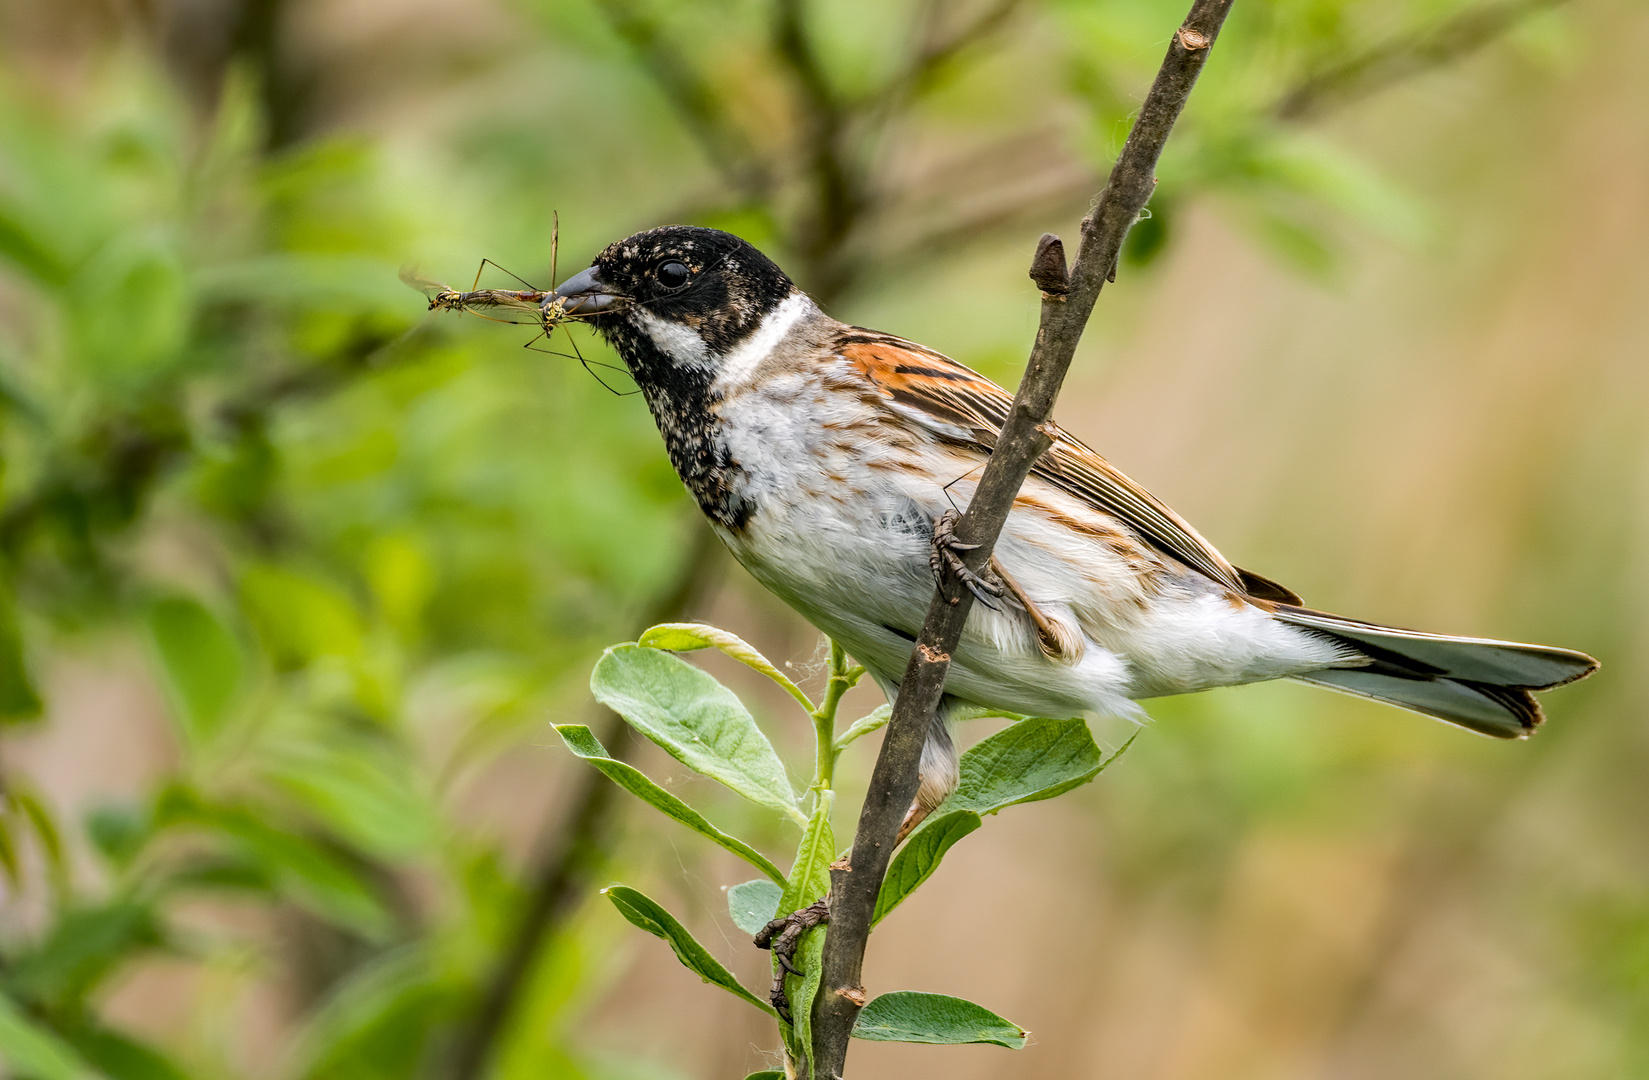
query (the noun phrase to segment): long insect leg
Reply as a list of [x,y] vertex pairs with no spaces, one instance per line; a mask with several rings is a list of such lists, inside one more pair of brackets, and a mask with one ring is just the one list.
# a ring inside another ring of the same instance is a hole
[[478,286],[481,270],[489,264],[522,285],[529,291],[536,292],[543,291],[519,276],[514,274],[492,260],[484,258],[478,271],[476,282]]
[[594,369],[598,367],[617,372],[628,378],[630,373],[625,369],[613,365],[589,361],[583,356],[570,332],[566,336],[569,345],[572,349],[575,357],[584,369],[615,396],[630,396],[640,392],[639,386],[629,391],[621,391],[607,382]]
[[963,508],[958,506],[950,491],[951,487],[983,469],[985,465],[981,464],[955,478],[942,487],[942,492],[954,511],[958,514],[963,513]]
[[549,340],[554,327],[544,331],[523,346],[533,351],[577,361],[596,381],[615,396],[631,396],[640,392],[639,387],[628,391],[618,389],[596,372],[595,368],[602,368],[629,377],[629,372],[625,369],[614,365],[591,361],[583,356],[576,343],[569,334],[567,338],[569,346],[573,351],[569,353],[546,348],[534,348],[540,338]]

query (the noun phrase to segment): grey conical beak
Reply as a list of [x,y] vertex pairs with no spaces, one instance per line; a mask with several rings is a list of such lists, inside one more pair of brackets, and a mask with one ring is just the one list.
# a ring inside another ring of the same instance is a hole
[[592,266],[569,278],[554,290],[543,302],[546,307],[560,301],[564,303],[564,311],[569,314],[593,314],[608,310],[618,301],[625,299],[623,295],[610,290],[600,279],[597,268]]

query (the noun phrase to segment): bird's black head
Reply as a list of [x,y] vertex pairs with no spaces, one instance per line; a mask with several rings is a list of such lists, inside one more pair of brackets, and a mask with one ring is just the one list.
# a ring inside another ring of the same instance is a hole
[[733,456],[715,413],[726,388],[717,380],[729,371],[747,370],[750,350],[773,347],[767,338],[780,336],[812,307],[774,263],[741,238],[714,229],[670,225],[637,234],[606,247],[589,268],[560,285],[544,304],[587,319],[615,347],[645,396],[676,469],[708,517],[730,530],[742,529],[756,509],[745,482],[746,466]]
[[[625,344],[636,335],[668,340],[672,330],[691,332],[709,356],[721,356],[742,340],[795,290],[789,279],[771,260],[738,236],[708,228],[673,225],[645,231],[611,244],[596,257],[590,268],[563,283],[552,296],[563,299],[569,312],[589,315],[591,323],[626,354]],[[693,341],[684,336],[679,339],[690,347]]]

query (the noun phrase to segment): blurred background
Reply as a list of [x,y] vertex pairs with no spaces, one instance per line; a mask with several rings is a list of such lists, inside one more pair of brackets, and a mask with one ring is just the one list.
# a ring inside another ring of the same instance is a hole
[[[434,314],[396,278],[402,263],[465,289],[483,256],[545,288],[558,210],[562,277],[611,240],[671,220],[727,227],[765,248],[839,317],[918,339],[1013,386],[1037,322],[1026,267],[1040,231],[1074,235],[1180,18],[1183,0],[813,0],[7,0],[0,8],[0,1056],[19,1080],[712,1078],[775,1066],[771,1023],[696,979],[595,895],[619,878],[660,898],[753,987],[768,965],[728,920],[721,890],[751,873],[693,835],[611,798],[548,732],[549,721],[589,723],[642,767],[778,857],[796,840],[622,732],[590,702],[586,674],[602,647],[669,617],[716,621],[819,684],[820,639],[708,543],[639,399],[613,394],[571,358],[523,350],[530,329]],[[1241,0],[1159,171],[1162,185],[1092,323],[1057,415],[1245,566],[1292,585],[1316,606],[1402,626],[1563,644],[1601,657],[1603,674],[1546,699],[1551,722],[1530,744],[1498,744],[1400,712],[1292,684],[1159,701],[1134,747],[1089,788],[991,818],[872,939],[866,985],[966,995],[1032,1030],[1027,1050],[857,1043],[854,1076],[1522,1080],[1649,1075],[1649,138],[1649,9],[1631,0]],[[801,777],[811,732],[761,681],[713,658],[703,663],[748,696]],[[850,830],[875,739],[844,759],[837,832]],[[615,358],[574,328],[592,366]],[[1108,748],[1133,729],[1096,719]]]

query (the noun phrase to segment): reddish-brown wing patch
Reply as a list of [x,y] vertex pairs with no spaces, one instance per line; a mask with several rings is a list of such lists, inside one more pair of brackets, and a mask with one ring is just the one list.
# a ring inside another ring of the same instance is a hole
[[[858,328],[849,328],[837,339],[836,352],[851,363],[890,403],[920,412],[944,428],[954,429],[954,436],[988,454],[1006,421],[1013,398],[1004,388],[949,358],[908,341]],[[1122,522],[1146,543],[1239,593],[1289,602],[1293,594],[1279,585],[1235,568],[1179,516],[1081,442],[1055,426],[1053,447],[1034,465],[1033,472],[1100,511]]]
[[909,407],[942,424],[970,431],[989,430],[992,442],[1007,418],[1011,398],[996,384],[947,357],[904,340],[852,327],[837,343],[837,352],[855,366],[883,396],[896,404]]

